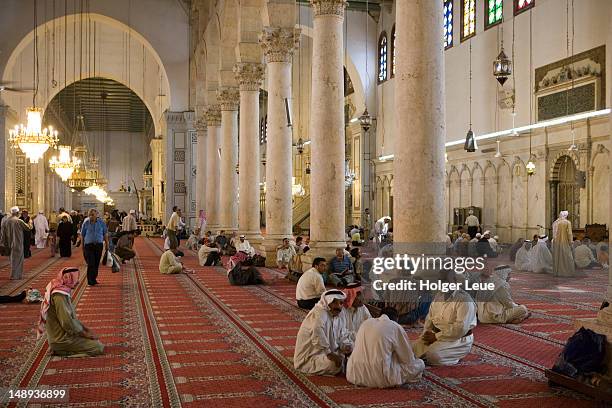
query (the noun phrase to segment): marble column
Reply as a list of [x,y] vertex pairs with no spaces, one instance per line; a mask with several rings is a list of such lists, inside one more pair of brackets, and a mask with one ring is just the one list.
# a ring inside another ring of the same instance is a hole
[[287,121],[285,99],[291,100],[292,86],[292,68],[291,59],[294,51],[299,44],[300,30],[292,28],[285,28],[265,27],[260,39],[268,72],[268,131],[266,153],[267,160],[266,167],[266,203],[265,207],[266,217],[266,233],[264,244],[266,255],[266,265],[275,267],[276,261],[276,247],[281,243],[283,238],[290,237],[292,232],[292,133]]
[[238,227],[238,176],[236,172],[236,166],[238,162],[238,117],[239,95],[238,89],[229,87],[220,90],[218,97],[221,113],[221,147],[220,170],[220,229],[227,231],[237,231]]
[[169,187],[167,184],[162,190],[163,177],[163,139],[160,137],[151,139],[150,144],[152,157],[153,205],[152,217],[158,220],[163,220],[164,208],[164,198],[165,192]]
[[329,257],[333,255],[336,248],[345,248],[345,141],[343,64],[344,60],[343,31],[343,21],[347,0],[310,0],[313,11],[313,41],[311,119],[310,125],[312,165],[311,170],[310,222],[311,248],[311,257],[318,256]]
[[206,192],[205,205],[207,213],[207,229],[217,231],[220,224],[219,215],[220,189],[219,190],[220,175],[220,165],[219,146],[221,119],[221,114],[218,105],[210,105],[206,111],[207,133],[207,142],[206,151],[207,155],[206,164],[206,172],[208,191]]
[[195,197],[196,205],[196,217],[198,217],[200,210],[206,210],[205,206],[206,188],[206,145],[207,141],[206,134],[206,122],[200,119],[196,123],[197,140],[196,157],[196,193]]
[[245,234],[251,245],[259,247],[263,241],[261,233],[260,222],[259,149],[259,89],[262,84],[264,76],[264,66],[259,63],[238,63],[234,69],[239,84],[240,96],[240,118],[239,171],[239,210],[238,217],[240,234]]
[[421,250],[427,254],[444,254],[445,215],[444,210],[445,130],[444,67],[442,35],[442,1],[398,1],[396,5],[396,57],[397,61],[395,81],[395,113],[397,129],[410,129],[410,137],[398,137],[395,143],[394,172],[394,243],[406,244],[406,249]]

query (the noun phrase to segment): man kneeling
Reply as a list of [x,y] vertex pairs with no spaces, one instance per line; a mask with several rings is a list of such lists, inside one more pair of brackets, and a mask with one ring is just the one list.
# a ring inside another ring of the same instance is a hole
[[[416,356],[425,360],[430,365],[455,365],[470,352],[473,342],[472,329],[477,326],[476,311],[476,306],[470,295],[464,291],[459,289],[452,292],[438,292],[432,302],[426,319],[423,333],[413,347]],[[451,283],[456,282],[456,275],[453,270],[442,272],[445,281]]]
[[397,323],[398,313],[394,308],[384,308],[379,318],[365,320],[358,331],[354,349],[347,363],[347,379],[350,383],[361,386],[376,388],[396,387],[409,382],[413,382],[420,379],[425,368],[424,362],[420,359],[415,357],[405,330]]
[[46,330],[50,350],[54,355],[63,356],[93,356],[103,354],[104,347],[96,335],[78,320],[75,309],[71,301],[72,291],[77,287],[79,280],[79,269],[74,267],[67,267],[60,271],[56,278],[50,281],[46,288],[46,292],[42,303],[37,332],[39,339]]
[[185,273],[194,273],[194,271],[189,269],[185,268],[182,263],[177,260],[176,255],[178,251],[177,248],[177,243],[171,240],[170,245],[170,249],[164,252],[160,258],[159,269],[160,273],[165,274],[176,274],[184,272]]
[[342,304],[346,297],[341,290],[329,290],[322,294],[319,302],[307,315],[301,325],[297,336],[294,354],[294,369],[306,374],[325,375],[334,375],[340,372],[345,355],[351,352],[352,344],[344,323],[339,316],[342,310]]
[[492,282],[496,285],[493,292],[481,290],[476,292],[475,298],[477,303],[478,319],[480,323],[508,323],[517,324],[524,320],[530,316],[526,306],[517,304],[513,301],[509,283],[511,268],[506,265],[500,265],[495,268],[492,276],[488,268],[483,269],[481,273],[481,282]]

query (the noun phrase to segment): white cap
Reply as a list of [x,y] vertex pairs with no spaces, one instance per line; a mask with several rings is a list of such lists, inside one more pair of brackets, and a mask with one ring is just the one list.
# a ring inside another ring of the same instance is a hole
[[135,210],[133,209],[132,209],[128,212],[131,214],[135,214]]
[[245,234],[244,236],[243,234],[238,237],[240,238],[245,238]]
[[483,235],[483,236],[486,235],[490,235],[490,230],[489,232],[488,230],[484,232]]
[[474,236],[477,238],[483,237],[482,236],[482,234],[478,233]]
[[19,213],[19,207],[15,206],[10,209],[11,213],[11,214],[15,214]]
[[499,238],[497,235],[493,237],[496,241],[500,239]]

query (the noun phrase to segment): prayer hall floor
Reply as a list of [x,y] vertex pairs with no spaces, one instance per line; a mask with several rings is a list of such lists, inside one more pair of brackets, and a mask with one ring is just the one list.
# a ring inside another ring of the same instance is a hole
[[[607,271],[589,271],[585,278],[560,281],[545,275],[514,273],[512,283],[515,300],[528,306],[533,313],[531,318],[519,325],[480,325],[474,330],[475,344],[469,356],[456,367],[428,367],[422,381],[397,389],[377,390],[352,386],[342,377],[304,376],[293,369],[292,358],[296,334],[305,313],[294,305],[295,286],[275,270],[261,269],[267,282],[265,286],[238,287],[229,285],[224,268],[199,267],[195,253],[186,250],[185,264],[197,271],[194,275],[161,275],[158,270],[161,241],[138,237],[135,244],[137,259],[124,265],[119,273],[112,274],[109,267],[101,266],[98,286],[89,288],[83,275],[74,296],[79,318],[99,335],[106,348],[104,356],[87,358],[62,358],[50,356],[45,339],[36,340],[35,328],[40,305],[0,304],[0,387],[39,389],[46,387],[63,387],[69,389],[69,403],[43,405],[32,403],[28,406],[111,407],[317,407],[321,406],[394,408],[401,407],[592,407],[596,404],[585,396],[557,387],[549,388],[543,369],[551,367],[568,337],[574,332],[573,318],[594,317],[606,287]],[[43,288],[61,267],[83,264],[81,251],[75,250],[72,258],[50,258],[48,250],[36,252],[26,263],[25,281],[8,281],[9,266],[0,258],[0,294],[15,294],[28,287]],[[407,329],[411,338],[415,338],[421,329]],[[23,402],[10,402],[9,407],[26,406]]]

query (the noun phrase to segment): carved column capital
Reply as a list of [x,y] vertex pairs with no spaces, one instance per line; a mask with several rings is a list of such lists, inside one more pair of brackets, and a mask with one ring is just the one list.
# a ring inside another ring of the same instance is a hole
[[310,3],[313,9],[313,15],[315,18],[319,16],[326,15],[336,16],[343,19],[345,9],[348,3],[347,0],[310,0]]
[[228,87],[220,90],[217,97],[219,102],[221,111],[237,111],[239,106],[239,92],[237,88],[232,87]]
[[233,69],[239,84],[239,91],[258,91],[263,82],[264,76],[264,65],[259,63],[245,63],[236,63]]
[[210,105],[206,111],[205,116],[207,125],[210,126],[220,126],[221,124],[221,116],[220,109],[219,105]]
[[275,62],[290,62],[295,49],[298,48],[301,34],[301,30],[296,28],[281,28],[265,27],[260,37],[260,43],[262,47],[266,63]]

